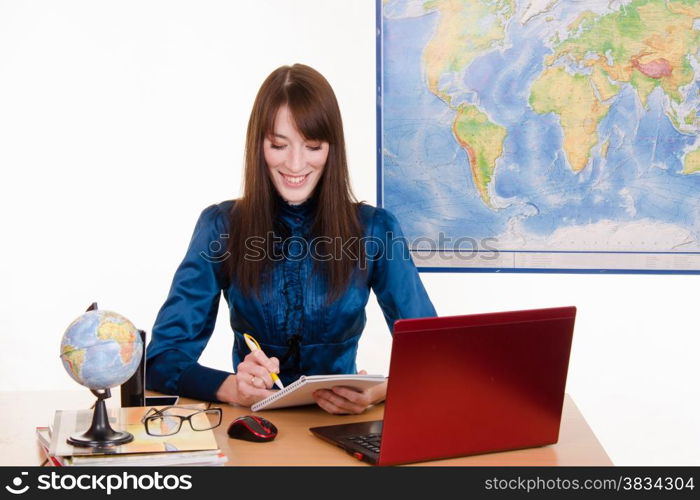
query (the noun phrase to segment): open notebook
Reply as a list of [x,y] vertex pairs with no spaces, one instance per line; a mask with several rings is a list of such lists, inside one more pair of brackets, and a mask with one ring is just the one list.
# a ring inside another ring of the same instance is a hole
[[330,389],[335,386],[347,386],[361,391],[384,382],[386,378],[381,375],[341,374],[339,375],[324,375],[302,376],[297,380],[283,389],[256,403],[250,407],[254,411],[305,405],[316,403],[311,394],[318,389]]

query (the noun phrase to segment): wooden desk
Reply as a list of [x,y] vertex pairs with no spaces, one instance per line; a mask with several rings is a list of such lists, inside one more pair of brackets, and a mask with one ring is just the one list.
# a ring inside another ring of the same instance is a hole
[[[221,405],[224,411],[223,423],[215,432],[219,446],[229,458],[227,465],[244,466],[253,465],[260,466],[317,465],[344,466],[365,465],[340,449],[317,438],[308,431],[308,427],[366,420],[382,419],[383,405],[376,406],[360,416],[331,416],[314,406],[259,412],[278,427],[280,433],[274,441],[266,443],[254,443],[230,439],[226,434],[227,425],[238,416],[250,413],[248,408]],[[44,460],[44,455],[36,442],[35,427],[53,424],[54,410],[90,408],[95,399],[88,390],[64,392],[0,392],[0,465],[40,465]],[[555,445],[536,448],[427,462],[420,465],[541,466],[561,465],[566,466],[613,465],[571,398],[567,395],[565,399],[559,442]],[[108,407],[118,405],[118,396],[108,401]],[[195,401],[182,399],[183,403]]]

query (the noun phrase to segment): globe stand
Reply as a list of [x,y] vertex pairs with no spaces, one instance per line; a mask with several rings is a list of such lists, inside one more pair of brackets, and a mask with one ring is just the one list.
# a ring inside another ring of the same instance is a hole
[[131,433],[124,431],[116,431],[110,426],[104,400],[112,396],[109,387],[101,392],[94,390],[90,390],[97,398],[90,428],[82,434],[78,433],[73,434],[67,439],[67,443],[74,446],[85,447],[100,447],[121,445],[132,441],[134,437]]

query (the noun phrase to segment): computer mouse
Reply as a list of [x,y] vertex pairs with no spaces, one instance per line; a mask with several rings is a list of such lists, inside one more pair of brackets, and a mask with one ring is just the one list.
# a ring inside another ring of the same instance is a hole
[[256,442],[263,442],[272,441],[277,435],[277,429],[274,424],[262,417],[254,415],[245,415],[235,419],[229,426],[227,432],[230,438]]

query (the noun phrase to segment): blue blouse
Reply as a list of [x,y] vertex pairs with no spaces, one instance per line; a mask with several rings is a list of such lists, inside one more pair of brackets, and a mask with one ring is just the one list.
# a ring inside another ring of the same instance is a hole
[[313,257],[306,251],[312,219],[311,201],[296,206],[283,203],[277,216],[289,230],[287,251],[284,258],[274,263],[258,297],[245,297],[236,285],[225,283],[220,274],[221,263],[227,257],[228,217],[234,201],[226,201],[209,207],[201,213],[185,256],[175,274],[168,297],[157,316],[147,351],[147,387],[152,390],[212,401],[216,400],[215,394],[229,373],[199,365],[198,360],[213,331],[222,290],[230,311],[230,323],[234,333],[233,368],[237,366],[249,352],[242,334],[249,333],[254,336],[267,356],[281,359],[280,377],[286,386],[302,375],[352,373],[357,371],[355,361],[359,339],[366,322],[365,308],[371,288],[376,295],[390,330],[397,319],[436,316],[436,312],[426,292],[408,252],[407,245],[396,218],[386,210],[362,204],[359,209],[366,239],[367,273],[357,272],[344,294],[330,304],[326,304],[327,290],[326,281],[313,272]]

